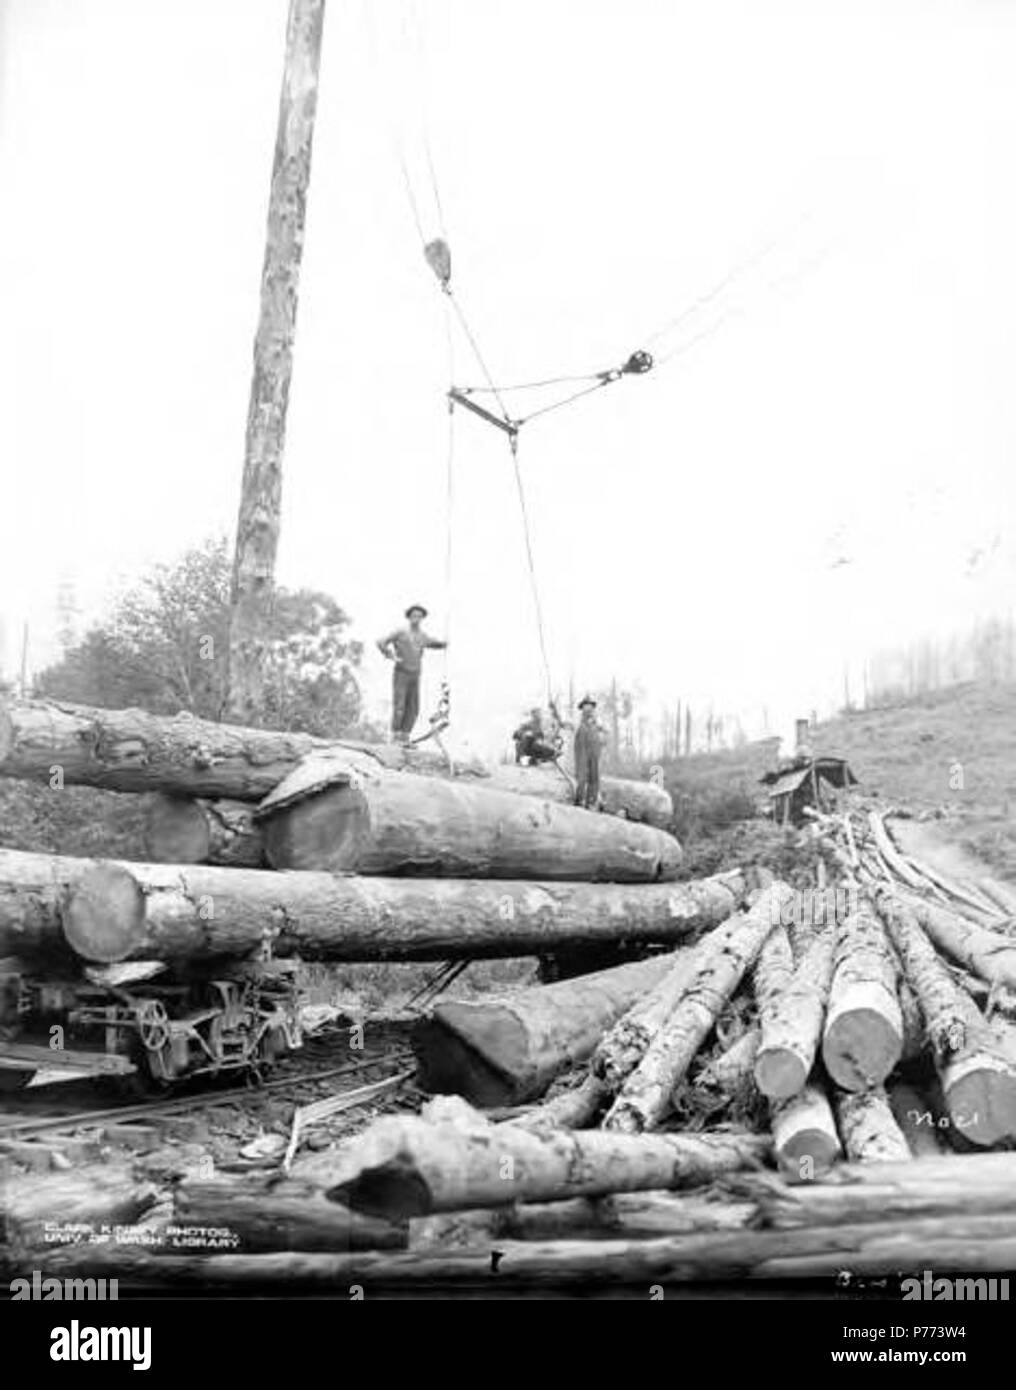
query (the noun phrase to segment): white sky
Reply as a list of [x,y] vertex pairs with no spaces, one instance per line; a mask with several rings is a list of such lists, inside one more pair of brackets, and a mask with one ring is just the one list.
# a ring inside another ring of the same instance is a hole
[[[555,684],[641,683],[652,711],[679,698],[780,721],[840,699],[845,660],[1010,606],[1016,570],[1012,521],[1016,380],[1016,7],[1004,4],[626,0],[369,0],[332,0],[327,13],[285,469],[279,581],[331,590],[368,641],[390,628],[409,600],[429,603],[435,633],[450,623],[444,588],[447,375],[442,300],[422,259],[392,135],[400,130],[428,234],[439,233],[421,134],[429,130],[460,297],[497,380],[508,382],[614,366],[737,265],[776,242],[728,291],[651,348],[661,354],[728,316],[684,356],[524,429],[521,448]],[[69,576],[88,615],[141,567],[235,524],[287,4],[281,0],[0,0],[0,412],[4,475],[0,574],[1,666],[16,668],[22,623],[30,622],[33,666],[53,657],[55,589]],[[485,748],[542,694],[538,650],[509,455],[500,434],[458,413],[450,664],[459,734]],[[367,689],[380,708],[389,668],[370,655]],[[462,339],[456,345],[458,381],[480,382]]]

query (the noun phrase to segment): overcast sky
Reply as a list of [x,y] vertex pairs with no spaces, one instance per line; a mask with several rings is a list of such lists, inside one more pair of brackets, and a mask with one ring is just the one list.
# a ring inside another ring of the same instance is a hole
[[[463,411],[456,418],[452,594],[445,594],[446,347],[443,300],[424,262],[398,159],[402,146],[427,236],[441,232],[424,146],[429,137],[458,295],[496,380],[511,383],[614,366],[642,345],[670,361],[523,428],[520,449],[555,685],[642,684],[650,711],[679,698],[778,722],[841,699],[845,661],[855,673],[866,652],[1008,609],[1016,580],[1012,515],[1016,434],[1016,6],[1004,3],[721,0],[370,0],[330,0],[326,23],[286,455],[279,581],[333,592],[367,641],[390,628],[410,600],[429,604],[433,632],[448,632],[459,737],[487,748],[541,692],[540,662],[517,498],[505,438]],[[0,585],[4,669],[14,670],[26,619],[34,667],[53,657],[56,587],[71,578],[87,617],[151,560],[164,560],[235,523],[287,5],[281,0],[0,0],[0,273],[3,283],[0,383],[4,476]],[[365,681],[377,709],[387,695],[388,666],[369,655]],[[454,379],[479,385],[480,372],[458,335]],[[667,332],[660,331],[740,266],[726,288]]]

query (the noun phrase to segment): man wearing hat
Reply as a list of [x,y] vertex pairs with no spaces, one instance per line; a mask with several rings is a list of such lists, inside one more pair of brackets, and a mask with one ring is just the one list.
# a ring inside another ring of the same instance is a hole
[[600,796],[599,773],[599,763],[603,731],[596,719],[596,700],[587,694],[579,703],[581,718],[574,737],[574,751],[576,786],[574,805],[590,809],[598,809]]
[[392,735],[396,742],[406,742],[418,716],[422,654],[425,648],[445,649],[448,643],[428,636],[423,630],[421,624],[428,611],[420,605],[412,605],[404,612],[409,625],[396,630],[378,641],[377,646],[385,658],[394,661],[393,682]]

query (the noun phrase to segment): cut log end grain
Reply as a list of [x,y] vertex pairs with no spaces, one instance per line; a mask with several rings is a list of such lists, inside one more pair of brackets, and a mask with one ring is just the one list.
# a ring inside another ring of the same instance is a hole
[[84,959],[104,964],[119,962],[129,954],[137,937],[142,933],[145,916],[145,895],[138,880],[125,868],[113,863],[98,863],[84,873],[67,898],[62,910],[63,929],[68,944]]
[[225,800],[211,801],[186,797],[157,794],[149,799],[145,821],[145,847],[150,860],[155,863],[182,864],[216,864],[234,867],[260,868],[264,862],[264,847],[260,829],[254,823],[252,807],[244,802]]
[[818,1087],[808,1086],[797,1095],[776,1105],[772,1115],[772,1130],[777,1159],[780,1167],[788,1176],[806,1181],[828,1170],[842,1153],[833,1113],[826,1096]]
[[940,1073],[943,1095],[952,1126],[969,1142],[980,1147],[988,1147],[1016,1140],[1016,1071],[1002,1059],[983,1052],[975,1052],[957,1059],[942,1068]]
[[837,1011],[828,1018],[822,1045],[823,1060],[831,1078],[845,1090],[860,1091],[883,1082],[899,1061],[903,1048],[903,1023],[898,999],[881,988],[858,986],[839,1001]]
[[145,832],[146,851],[154,863],[204,863],[208,857],[211,839],[207,822],[196,800],[183,797],[157,795],[152,798],[147,810]]
[[803,1089],[808,1077],[808,1067],[800,1056],[786,1048],[773,1047],[759,1050],[755,1057],[754,1072],[756,1084],[763,1095],[775,1100],[788,1099]]

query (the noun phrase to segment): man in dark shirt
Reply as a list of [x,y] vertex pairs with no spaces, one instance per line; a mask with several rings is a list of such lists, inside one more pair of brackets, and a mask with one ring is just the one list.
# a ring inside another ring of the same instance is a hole
[[576,786],[574,805],[595,810],[599,808],[600,793],[599,762],[604,732],[596,719],[596,701],[587,694],[579,704],[581,718],[574,737],[574,751]]
[[396,742],[407,742],[419,712],[419,694],[423,651],[428,648],[445,649],[448,643],[431,637],[424,632],[421,625],[428,612],[421,605],[414,605],[406,610],[407,627],[397,629],[377,642],[377,646],[385,658],[394,661],[393,682],[392,735]]

